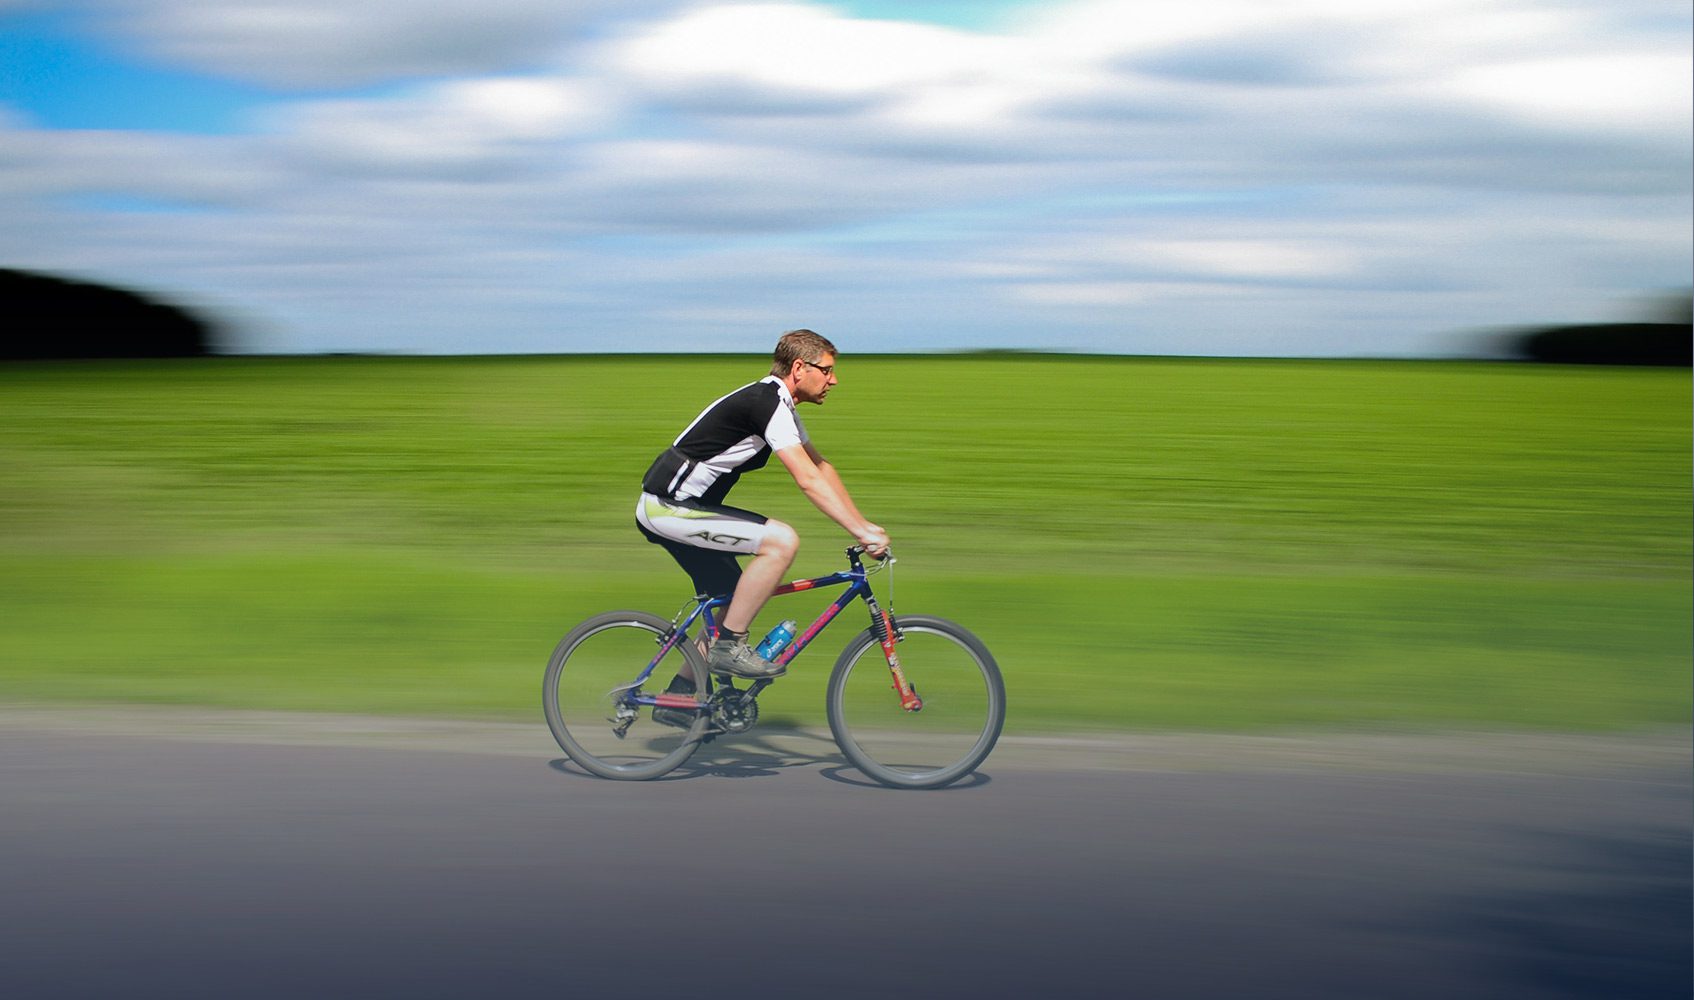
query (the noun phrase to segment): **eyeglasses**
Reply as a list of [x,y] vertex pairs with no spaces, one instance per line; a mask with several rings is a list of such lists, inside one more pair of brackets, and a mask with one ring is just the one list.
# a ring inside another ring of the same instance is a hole
[[832,376],[835,368],[834,364],[827,366],[819,365],[813,362],[801,359],[801,363],[814,368],[821,372],[826,377]]

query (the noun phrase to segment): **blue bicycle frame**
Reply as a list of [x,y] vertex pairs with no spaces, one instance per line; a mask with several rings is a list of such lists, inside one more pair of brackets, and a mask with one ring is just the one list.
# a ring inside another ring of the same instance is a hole
[[[906,711],[919,711],[923,703],[906,679],[894,647],[900,637],[891,616],[879,606],[871,590],[861,558],[863,547],[853,546],[845,551],[851,568],[824,576],[785,583],[775,589],[774,596],[845,584],[848,588],[781,652],[773,662],[786,665],[855,599],[864,600],[870,612],[872,630],[879,640],[890,669],[894,687]],[[697,595],[693,606],[661,641],[659,651],[630,686],[631,691],[645,684],[660,662],[679,644],[688,640],[689,629],[699,622],[707,639],[715,638],[719,628],[716,614],[729,604],[730,598]],[[638,694],[626,698],[629,703],[646,706],[659,706],[695,710],[704,706],[695,696],[678,694]],[[771,680],[764,679],[754,682],[753,692],[760,690]]]

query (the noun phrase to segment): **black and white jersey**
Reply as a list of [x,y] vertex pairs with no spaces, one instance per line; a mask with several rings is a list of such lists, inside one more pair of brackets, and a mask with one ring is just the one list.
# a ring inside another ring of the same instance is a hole
[[653,463],[643,480],[643,491],[664,500],[695,500],[709,504],[720,504],[743,472],[759,469],[767,463],[771,452],[809,441],[795,410],[794,399],[777,376],[769,376],[732,392],[711,403]]

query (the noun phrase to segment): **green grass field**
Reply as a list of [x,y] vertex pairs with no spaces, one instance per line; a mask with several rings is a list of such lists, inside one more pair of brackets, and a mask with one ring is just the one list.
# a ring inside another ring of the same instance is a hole
[[[1007,672],[1011,730],[1522,727],[1580,729],[1688,723],[1690,708],[1691,531],[1690,372],[1472,363],[1235,361],[1023,356],[846,357],[828,406],[803,410],[813,438],[896,542],[895,609],[956,618],[985,638]],[[708,400],[763,373],[759,358],[567,357],[483,359],[228,359],[0,367],[0,699],[146,702],[539,720],[540,673],[553,643],[576,620],[615,606],[676,611],[687,579],[631,526],[636,486],[649,460]],[[846,537],[808,506],[776,464],[738,486],[735,502],[796,523],[806,541],[797,576],[837,569]],[[767,717],[816,724],[833,655],[861,622],[842,620],[763,700]],[[812,617],[825,598],[804,594],[775,601],[760,622]]]

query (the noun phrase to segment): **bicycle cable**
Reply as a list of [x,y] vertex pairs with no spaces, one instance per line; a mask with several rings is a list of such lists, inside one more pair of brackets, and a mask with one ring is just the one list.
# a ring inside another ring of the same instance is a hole
[[894,576],[892,569],[897,560],[890,552],[887,556],[866,571],[866,577],[887,571],[888,575],[887,604],[887,610],[892,615],[895,605]]

